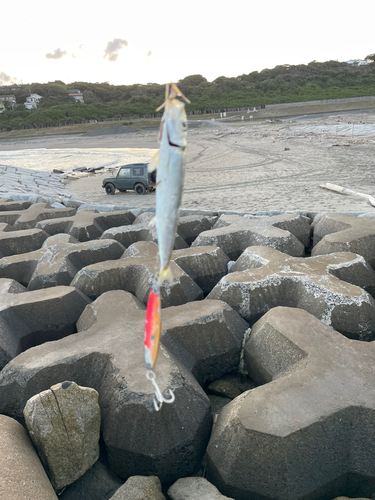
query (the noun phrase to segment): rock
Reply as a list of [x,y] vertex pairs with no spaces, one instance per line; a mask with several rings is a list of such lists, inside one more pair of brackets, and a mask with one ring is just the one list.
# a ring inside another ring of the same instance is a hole
[[366,219],[350,215],[332,213],[334,214],[325,214],[314,221],[314,234],[312,256],[329,254],[335,252],[352,252],[361,255],[371,266],[375,267],[375,220],[371,219]]
[[67,487],[59,497],[59,500],[109,500],[116,491],[124,483],[108,469],[99,459],[87,472],[71,485]]
[[339,253],[308,258],[291,257],[274,249],[267,247],[248,247],[232,268],[231,273],[223,277],[206,298],[224,300],[251,325],[271,308],[281,305],[301,308],[306,310],[348,337],[371,341],[375,334],[375,301],[363,288],[373,288],[375,283],[375,273],[361,256],[351,253]]
[[13,278],[31,290],[46,288],[61,285],[69,285],[78,271],[86,265],[113,259],[119,259],[125,250],[122,245],[113,240],[99,240],[80,243],[74,238],[67,234],[57,234],[46,239],[41,249],[37,251],[0,259],[0,278]]
[[1,444],[0,467],[1,472],[0,485],[0,498],[6,500],[57,500],[57,497],[27,433],[20,423],[4,415],[0,415],[0,440]]
[[208,387],[208,391],[214,394],[232,399],[233,399],[241,394],[241,393],[238,389],[234,388],[231,384],[226,381],[218,380],[211,382]]
[[0,279],[0,370],[12,359],[21,352],[33,346],[46,342],[58,339],[75,332],[75,323],[90,300],[72,287],[61,286],[45,290],[27,292],[22,285],[13,280],[5,279]]
[[337,497],[333,500],[372,500],[368,498],[362,498],[364,497],[358,498],[352,498],[341,496],[339,497]]
[[244,217],[236,215],[222,215],[215,224],[212,230],[202,232],[193,243],[192,246],[216,246],[221,248],[226,255],[232,260],[237,259],[242,252],[248,247],[254,245],[262,245],[272,247],[280,251],[293,256],[303,256],[305,252],[305,246],[310,246],[310,220],[306,217],[294,214],[286,214],[272,217]]
[[162,492],[160,480],[155,476],[132,476],[119,488],[111,498],[111,500],[165,500],[165,497]]
[[98,403],[98,393],[92,388],[78,386],[76,383],[67,381],[52,386],[49,390],[44,391],[34,396],[27,401],[23,413],[30,436],[48,473],[54,488],[58,491],[77,480],[81,476],[95,463],[99,456],[100,418],[100,409]]
[[168,490],[168,496],[173,500],[234,500],[221,494],[216,487],[204,478],[202,477],[185,477],[177,480]]
[[[103,262],[87,266],[79,271],[73,280],[72,285],[94,299],[103,293],[110,290],[125,290],[131,292],[142,302],[146,304],[150,288],[159,271],[158,247],[155,243],[141,241],[130,246],[124,253],[121,259]],[[173,277],[173,283],[164,282],[160,288],[161,292],[162,306],[167,307],[201,299],[203,295],[203,291],[183,270],[172,261],[171,266]]]
[[[307,498],[321,499],[355,484],[357,495],[375,490],[375,393],[372,386],[375,375],[375,342],[365,343],[348,339],[301,309],[278,307],[269,311],[253,326],[251,335],[245,346],[245,363],[251,378],[262,385],[237,397],[220,411],[207,451],[208,457],[207,476],[223,493],[238,499],[254,498],[295,500]],[[353,481],[346,481],[351,476]]]
[[112,227],[132,224],[135,219],[134,215],[129,211],[121,211],[106,213],[105,214],[96,212],[96,210],[80,210],[75,215],[68,217],[62,217],[58,219],[48,219],[37,223],[37,227],[44,230],[51,236],[60,233],[67,233],[79,241],[83,242],[99,238],[107,230]]

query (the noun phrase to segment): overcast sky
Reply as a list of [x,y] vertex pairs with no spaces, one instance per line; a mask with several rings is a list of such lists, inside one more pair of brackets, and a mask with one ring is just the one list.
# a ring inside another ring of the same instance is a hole
[[94,2],[86,0],[65,3],[54,0],[17,0],[2,19],[0,34],[0,83],[28,83],[61,80],[68,84],[74,81],[107,82],[115,85],[152,82],[161,83],[178,80],[193,74],[201,74],[210,81],[220,76],[233,77],[282,64],[306,64],[312,61],[361,59],[375,51],[374,22],[375,4],[373,0],[358,0],[350,4],[336,0],[319,0],[304,2],[300,0],[268,1],[234,0],[223,2],[207,0],[172,1],[160,0],[147,0]]

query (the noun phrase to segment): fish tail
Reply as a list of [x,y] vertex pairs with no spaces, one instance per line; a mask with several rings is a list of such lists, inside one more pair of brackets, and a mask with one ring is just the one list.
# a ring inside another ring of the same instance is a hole
[[159,286],[165,281],[169,282],[167,283],[172,283],[173,281],[173,274],[169,263],[165,268],[161,270],[158,278],[157,283]]

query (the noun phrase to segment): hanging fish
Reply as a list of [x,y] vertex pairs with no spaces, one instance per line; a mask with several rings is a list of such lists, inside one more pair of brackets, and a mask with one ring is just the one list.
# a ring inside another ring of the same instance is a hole
[[174,244],[178,221],[183,189],[185,170],[187,135],[187,120],[184,103],[175,97],[180,96],[187,102],[189,102],[174,83],[166,86],[166,97],[163,105],[157,109],[165,108],[160,127],[159,134],[160,149],[149,164],[148,171],[152,173],[157,167],[156,200],[156,223],[159,251],[160,266],[158,280],[151,288],[148,300],[146,315],[144,344],[145,348],[145,362],[147,370],[147,378],[154,384],[155,393],[154,406],[156,411],[160,410],[163,403],[172,403],[175,399],[173,391],[169,389],[170,398],[165,398],[158,387],[153,369],[155,365],[159,348],[161,332],[161,312],[160,283],[171,278],[170,267],[170,259]]
[[149,172],[157,168],[156,200],[156,226],[159,250],[160,266],[158,281],[159,286],[165,280],[171,280],[170,259],[173,249],[179,216],[179,210],[182,198],[185,171],[187,136],[187,120],[184,103],[176,98],[180,95],[186,102],[190,102],[180,91],[175,84],[166,85],[166,101],[158,110],[165,108],[160,127],[159,134],[160,149],[149,164]]

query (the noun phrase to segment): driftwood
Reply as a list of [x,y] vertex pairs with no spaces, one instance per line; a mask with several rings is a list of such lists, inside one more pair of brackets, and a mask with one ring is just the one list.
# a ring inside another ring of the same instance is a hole
[[364,198],[366,198],[371,204],[371,205],[375,206],[375,197],[374,197],[370,195],[358,192],[355,191],[344,187],[329,183],[328,183],[320,185],[321,189],[322,188],[337,192],[345,195],[354,196],[358,196]]

